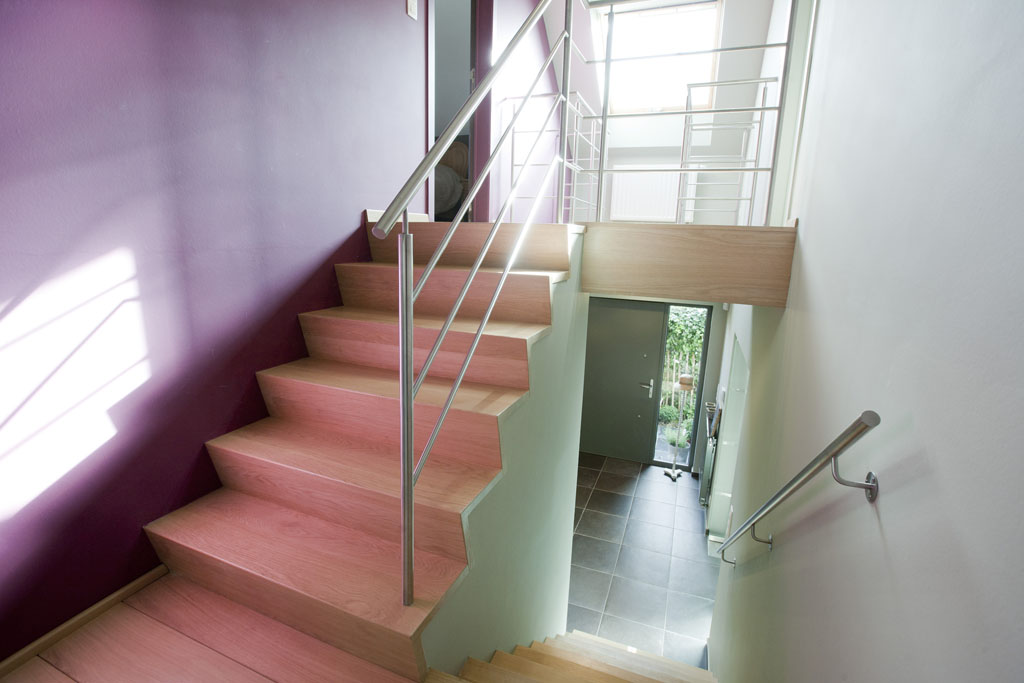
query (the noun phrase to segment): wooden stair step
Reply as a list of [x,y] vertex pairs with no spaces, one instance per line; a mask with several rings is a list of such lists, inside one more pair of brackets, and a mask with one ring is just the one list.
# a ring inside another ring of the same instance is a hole
[[[401,539],[400,464],[398,449],[381,441],[364,441],[305,424],[278,418],[267,418],[212,440],[207,446],[222,483],[227,487],[277,502],[297,510],[398,543]],[[461,561],[466,559],[461,513],[497,475],[499,469],[478,466],[439,455],[430,460],[417,483],[415,499],[415,540],[417,548],[440,553]]]
[[60,671],[37,656],[32,658],[7,675],[0,678],[0,683],[74,683],[74,680],[68,677]]
[[589,679],[576,673],[550,667],[527,658],[512,655],[500,650],[495,652],[491,660],[492,665],[526,676],[543,683],[588,683]]
[[[509,274],[493,311],[491,319],[546,324],[551,324],[551,285],[566,280],[569,275],[567,271],[537,271],[513,270]],[[336,269],[343,303],[347,306],[380,310],[398,310],[398,275],[395,263],[364,263],[337,264]],[[468,267],[438,266],[432,273],[414,305],[414,310],[422,314],[446,317],[450,312],[455,300],[469,273]],[[482,317],[493,295],[501,275],[501,269],[481,268],[474,279],[460,308],[459,315],[463,317]],[[414,277],[418,280],[423,268],[416,268]]]
[[[347,433],[361,439],[397,445],[399,434],[399,380],[397,371],[307,358],[256,373],[270,415],[324,427],[330,431]],[[526,394],[525,390],[463,382],[458,392],[434,447],[434,451],[491,467],[500,467],[500,449],[497,429],[498,417],[518,403]],[[450,380],[427,377],[416,397],[414,419],[417,453],[422,452],[450,390]]]
[[113,681],[201,681],[266,682],[271,680],[130,607],[119,604],[44,651],[40,657],[79,683],[109,683]]
[[530,649],[545,655],[566,660],[575,664],[614,676],[630,683],[657,683],[658,679],[649,677],[625,667],[620,663],[611,663],[584,650],[566,645],[556,645],[554,639],[549,638],[542,642],[535,642],[531,644]]
[[[568,226],[564,224],[551,224],[535,223],[531,227],[514,264],[519,268],[545,270],[569,270]],[[492,227],[490,222],[461,222],[438,262],[442,265],[470,266],[475,262]],[[425,264],[430,260],[450,226],[450,222],[426,222],[412,224],[414,263]],[[504,267],[522,228],[522,223],[503,223],[498,229],[483,262],[484,267]],[[368,223],[367,228],[372,257],[375,262],[396,262],[399,229],[395,229],[383,240],[375,238],[370,232],[376,223]]]
[[418,634],[442,596],[464,569],[466,564],[436,554],[420,551],[415,554],[416,600],[412,606],[402,606],[400,545],[261,499],[222,488],[146,526],[147,533],[161,558],[170,568],[213,591],[397,673],[418,679],[426,672]]
[[460,677],[475,683],[526,683],[538,681],[538,679],[469,657],[460,671]]
[[461,681],[465,681],[465,679],[443,672],[437,670],[431,669],[425,679],[425,683],[451,683]]
[[521,646],[517,646],[512,653],[516,656],[531,660],[562,672],[579,676],[586,680],[596,683],[619,683],[628,680],[603,671],[585,666],[561,657],[543,653],[541,651]]
[[223,655],[279,683],[335,682],[354,683],[377,681],[384,683],[407,683],[407,679],[334,647],[206,589],[178,575],[168,575],[125,600],[129,606]]
[[[360,365],[397,370],[399,358],[398,344],[399,336],[397,312],[344,306],[299,314],[308,352],[313,357]],[[482,335],[466,374],[466,381],[528,389],[529,385],[528,346],[549,331],[550,327],[542,324],[490,320]],[[453,322],[427,375],[451,379],[457,376],[479,325],[479,319],[459,318]],[[414,341],[414,358],[415,370],[418,374],[446,317],[416,314],[415,318]]]
[[613,653],[624,653],[631,657],[639,657],[662,670],[668,675],[674,675],[679,676],[681,680],[705,683],[713,680],[711,673],[706,670],[653,653],[634,649],[622,644],[581,631],[575,630],[563,636],[568,640],[591,646],[601,651]]

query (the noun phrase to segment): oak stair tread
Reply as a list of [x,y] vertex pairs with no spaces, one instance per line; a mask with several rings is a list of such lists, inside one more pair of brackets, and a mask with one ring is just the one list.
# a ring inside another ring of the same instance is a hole
[[[400,463],[394,448],[381,440],[369,441],[280,418],[269,417],[211,440],[208,445],[214,450],[225,449],[307,472],[314,475],[378,492],[398,498],[401,492]],[[429,461],[416,485],[416,502],[452,512],[460,512],[477,497],[500,470],[437,456]]]
[[415,635],[445,593],[465,567],[464,563],[421,550],[415,554],[416,600],[410,607],[402,604],[401,546],[291,509],[227,489],[220,489],[145,526],[160,550],[160,541],[169,542],[277,585],[291,593],[299,593],[327,607],[408,637]]
[[328,682],[359,683],[365,681],[379,681],[383,683],[407,683],[407,679],[308,635],[204,588],[178,575],[168,575],[125,600],[127,605],[233,660],[280,683]]
[[[512,268],[509,274],[545,277],[553,284],[568,280],[570,274],[569,270],[552,270],[521,268]],[[378,262],[368,261],[340,264],[336,267],[372,271],[397,270],[397,264],[392,262]],[[437,265],[431,275],[443,273],[469,273],[471,267],[467,266]],[[478,268],[478,274],[491,275],[500,275],[505,268],[499,267],[482,267]],[[417,265],[414,270],[417,282],[424,269]]]
[[628,680],[609,673],[571,661],[562,657],[556,656],[523,646],[516,646],[513,652],[515,656],[525,658],[566,673],[578,675],[594,683],[620,683]]
[[[526,267],[557,270],[569,269],[568,228],[567,224],[533,223],[517,256],[517,263]],[[461,222],[439,260],[441,265],[470,265],[475,262],[493,226],[492,222]],[[422,222],[410,226],[413,234],[413,256],[415,264],[429,262],[450,227],[450,222]],[[521,231],[523,223],[503,222],[499,227],[483,261],[483,265],[503,267],[512,251]],[[397,261],[398,230],[392,230],[385,239],[378,239],[370,234],[376,222],[368,222],[367,227],[372,257],[375,262]]]
[[40,657],[78,683],[109,683],[113,681],[218,681],[266,683],[269,679],[152,618],[124,604],[118,604],[42,653]]
[[5,676],[0,677],[0,683],[74,683],[73,679],[68,677],[38,656],[35,656]]
[[489,663],[470,657],[464,664],[459,674],[461,678],[476,683],[528,683],[540,681],[538,679]]
[[[398,371],[312,358],[305,358],[258,372],[258,376],[274,377],[327,386],[333,388],[394,399],[399,399],[399,376]],[[467,382],[462,382],[452,405],[453,409],[493,416],[500,415],[526,395],[526,390]],[[416,396],[415,403],[439,407],[443,406],[451,388],[451,381],[427,376]]]
[[530,649],[552,657],[558,658],[614,676],[630,683],[658,683],[659,679],[647,676],[628,668],[629,665],[621,662],[609,662],[603,657],[581,649],[564,645],[556,646],[554,639],[549,638],[542,642],[536,641],[530,645]]
[[[393,311],[345,306],[338,306],[299,314],[299,318],[314,317],[339,320],[347,320],[392,325],[398,325],[399,320],[397,311]],[[484,335],[499,336],[532,341],[550,330],[550,325],[517,321],[497,320],[491,318],[485,327]],[[448,333],[476,334],[479,326],[480,318],[468,317],[455,317]],[[446,316],[429,315],[416,313],[414,317],[414,326],[428,329],[439,330],[446,320]]]
[[596,649],[620,654],[624,653],[631,657],[640,657],[669,674],[679,675],[683,681],[712,681],[713,677],[708,671],[650,652],[628,648],[628,646],[579,630],[575,630],[563,636],[568,640],[591,646]]
[[589,683],[589,679],[583,676],[578,672],[570,672],[554,668],[529,659],[497,650],[492,657],[491,665],[517,673],[543,683]]

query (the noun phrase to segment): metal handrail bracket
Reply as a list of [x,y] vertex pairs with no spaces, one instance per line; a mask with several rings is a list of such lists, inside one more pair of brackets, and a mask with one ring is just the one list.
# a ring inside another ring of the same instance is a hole
[[736,562],[725,558],[726,549],[750,531],[754,540],[772,546],[773,538],[770,534],[767,540],[757,537],[755,529],[756,524],[803,486],[819,472],[831,463],[833,477],[841,485],[864,489],[867,500],[872,503],[877,499],[879,487],[877,476],[869,471],[863,483],[847,480],[838,475],[838,457],[865,434],[880,423],[880,416],[875,411],[865,411],[790,481],[781,488],[722,543],[718,551],[722,560],[734,566]]

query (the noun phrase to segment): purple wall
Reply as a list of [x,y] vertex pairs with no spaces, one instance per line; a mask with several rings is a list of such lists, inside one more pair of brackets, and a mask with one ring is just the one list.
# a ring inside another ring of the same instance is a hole
[[[0,0],[0,378],[0,494],[0,578],[0,659],[157,565],[141,526],[219,485],[203,446],[205,440],[265,415],[253,372],[305,354],[295,314],[340,303],[330,263],[369,258],[359,221],[362,208],[383,208],[426,149],[425,22],[407,19],[403,4],[351,0],[91,1]],[[425,210],[422,197],[411,208]]]

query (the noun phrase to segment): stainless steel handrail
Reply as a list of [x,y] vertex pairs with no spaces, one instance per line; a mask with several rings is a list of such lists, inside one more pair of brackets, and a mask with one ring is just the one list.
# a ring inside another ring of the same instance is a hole
[[[443,425],[506,281],[529,231],[548,184],[559,168],[562,178],[558,192],[559,209],[557,219],[561,221],[564,211],[564,184],[566,169],[576,170],[577,166],[567,161],[569,110],[569,69],[572,53],[572,0],[566,2],[565,26],[523,97],[521,106],[506,127],[456,215],[417,280],[414,275],[413,237],[408,220],[408,205],[423,185],[459,132],[475,113],[524,37],[535,27],[552,0],[541,0],[531,12],[491,69],[431,148],[374,226],[371,234],[380,239],[386,238],[401,216],[402,228],[398,236],[399,324],[399,378],[400,420],[402,588],[403,604],[412,605],[414,597],[414,488]],[[451,386],[445,403],[417,460],[415,456],[414,401],[444,341],[500,227],[505,220],[527,174],[525,166],[515,177],[507,198],[462,286],[453,306],[418,374],[415,370],[413,313],[415,302],[437,264],[508,140],[512,139],[517,124],[540,81],[551,66],[559,48],[563,53],[563,76],[560,93],[556,93],[525,160],[527,166],[537,150],[553,115],[561,106],[559,150],[553,153],[539,191],[522,226],[460,369]],[[572,111],[583,114],[577,105]]]
[[831,463],[833,478],[842,485],[864,489],[867,500],[872,503],[877,499],[879,488],[878,480],[875,474],[869,471],[863,483],[844,479],[838,474],[838,457],[865,434],[880,423],[880,416],[875,411],[865,411],[790,481],[781,488],[721,544],[719,553],[722,560],[735,566],[736,562],[725,558],[726,549],[749,531],[755,540],[772,546],[772,535],[765,539],[757,537],[755,525],[803,486],[817,474]]
[[[451,122],[428,152],[377,222],[372,231],[375,237],[382,239],[387,236],[401,215],[459,133],[469,121],[489,93],[495,81],[504,69],[505,65],[520,44],[540,20],[552,0],[540,0],[485,77],[472,92],[466,102],[455,115]],[[565,28],[571,30],[571,24]]]

